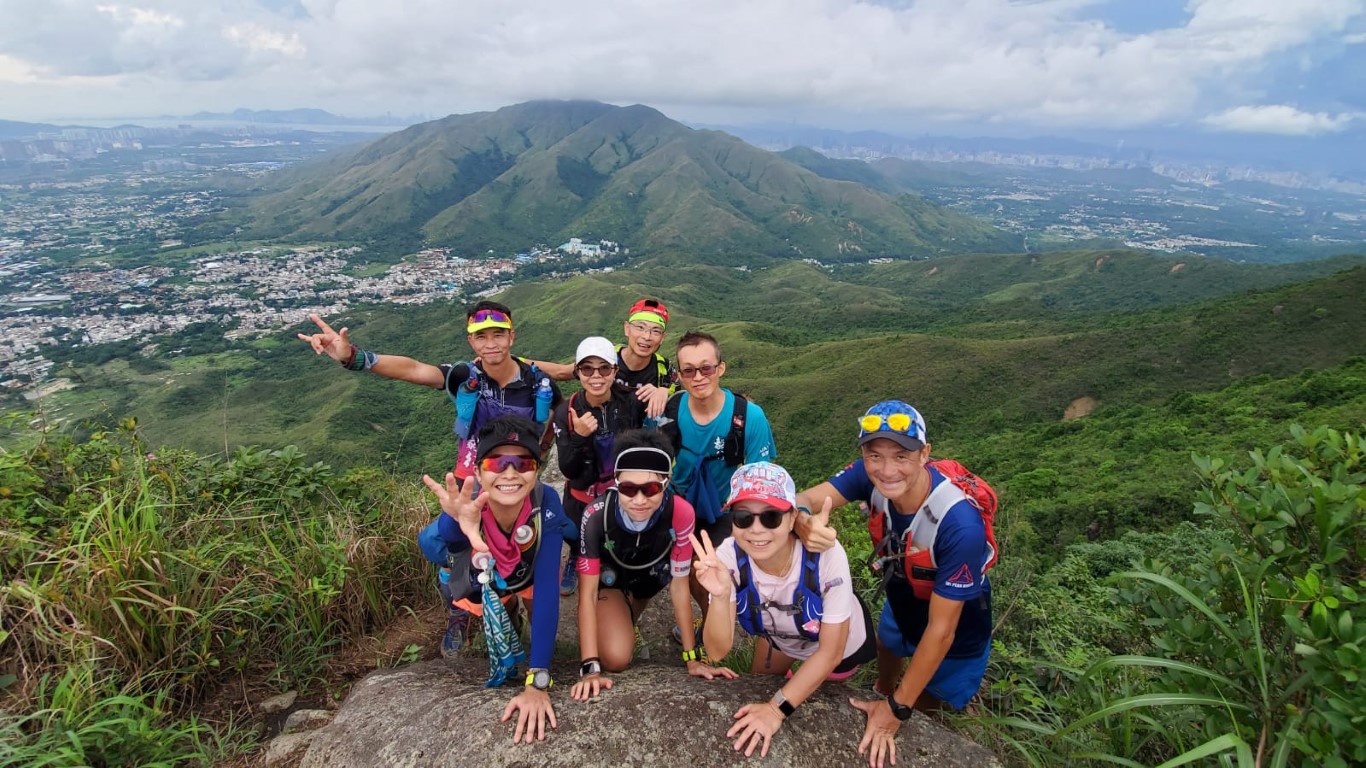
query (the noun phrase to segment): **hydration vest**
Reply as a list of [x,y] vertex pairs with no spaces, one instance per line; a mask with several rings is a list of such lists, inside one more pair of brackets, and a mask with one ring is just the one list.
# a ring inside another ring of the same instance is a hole
[[[656,351],[653,355],[657,371],[656,382],[656,386],[672,390],[674,384],[669,374],[669,368],[666,359]],[[614,346],[618,356],[618,361],[625,363],[621,359],[621,352],[625,346],[624,344],[618,344]],[[623,363],[622,368],[626,368]]]
[[[532,420],[539,427],[544,427],[544,420],[537,420],[535,393],[537,385],[545,375],[535,364],[520,358],[515,358],[523,374],[529,369],[532,400],[529,406],[514,406],[482,395],[483,390],[489,386],[487,374],[472,362],[468,363],[472,378],[477,379],[476,388],[472,391],[463,391],[464,383],[458,385],[454,393],[448,383],[445,390],[452,401],[457,417],[453,428],[456,435],[462,439],[473,438],[482,426],[497,418],[507,415],[520,415]],[[464,398],[476,398],[472,417],[462,416],[462,406]],[[462,423],[468,418],[468,425]]]
[[[746,396],[737,392],[732,392],[733,404],[730,429],[725,438],[721,457],[727,466],[737,467],[745,463],[745,430],[748,401]],[[682,449],[681,431],[678,421],[682,398],[686,393],[680,392],[670,397],[666,404],[660,429],[673,445],[676,453]],[[699,466],[706,461],[713,460],[716,456],[706,455],[701,457]]]
[[[534,576],[534,565],[542,539],[542,526],[541,515],[544,484],[537,481],[531,496],[531,513],[528,522],[534,532],[531,540],[519,546],[521,556],[515,568],[504,580],[506,584],[505,588],[495,588],[496,592],[501,596],[519,592],[531,584]],[[474,491],[479,492],[477,486]]]
[[[676,534],[673,527],[672,513],[675,498],[671,490],[667,491],[659,508],[645,530],[638,532],[628,530],[615,523],[619,512],[619,495],[615,489],[610,489],[599,501],[602,506],[604,543],[602,549],[604,556],[610,557],[614,564],[626,570],[639,571],[652,569],[669,555],[676,541]],[[658,517],[667,509],[669,518],[664,525]]]
[[802,638],[817,642],[823,613],[823,597],[820,586],[819,573],[819,554],[802,549],[801,572],[790,604],[782,604],[762,600],[753,582],[750,557],[737,544],[736,557],[739,582],[736,588],[736,604],[737,618],[742,628],[753,637],[770,634],[763,630],[762,610],[770,608],[794,615],[796,627]]
[[[607,425],[603,422],[593,437],[594,466],[598,478],[586,489],[569,488],[570,494],[575,498],[586,503],[603,494],[614,484],[614,453],[615,433],[605,429]],[[572,431],[575,417],[574,404],[576,399],[582,391],[571,394],[566,409],[567,428]],[[603,421],[606,422],[606,409],[604,405]]]
[[909,527],[902,536],[887,535],[891,530],[891,503],[875,488],[870,498],[869,530],[873,545],[872,568],[883,571],[883,585],[893,577],[909,581],[916,598],[928,601],[932,595],[938,570],[933,550],[943,518],[954,505],[966,499],[978,512],[984,523],[987,551],[982,570],[983,575],[996,564],[999,554],[994,532],[994,515],[998,506],[997,496],[991,486],[953,459],[930,460],[927,465],[939,471],[946,480],[935,487],[914,513]]

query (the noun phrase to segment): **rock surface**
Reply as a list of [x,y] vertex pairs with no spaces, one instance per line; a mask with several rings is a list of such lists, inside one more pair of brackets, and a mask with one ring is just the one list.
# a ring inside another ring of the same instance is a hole
[[[765,760],[734,752],[726,736],[735,710],[745,703],[768,700],[779,681],[772,677],[747,675],[738,680],[710,682],[687,677],[681,666],[643,663],[613,677],[615,686],[591,703],[570,701],[567,687],[576,674],[569,665],[557,664],[552,699],[559,725],[543,742],[512,744],[513,724],[497,722],[518,687],[483,689],[488,663],[471,657],[425,662],[373,673],[355,686],[332,723],[315,732],[301,765],[307,768],[369,768],[373,766],[479,766],[734,766],[750,765],[815,766],[860,766],[868,763],[855,752],[863,731],[863,715],[847,704],[848,696],[872,697],[839,684],[827,683],[782,728]],[[897,766],[1000,766],[994,754],[918,714],[902,726],[898,741]]]

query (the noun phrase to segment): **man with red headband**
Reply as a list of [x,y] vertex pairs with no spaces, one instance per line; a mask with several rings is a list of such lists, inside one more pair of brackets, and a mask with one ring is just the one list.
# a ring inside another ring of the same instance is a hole
[[[646,404],[646,415],[651,419],[658,418],[663,412],[669,396],[674,392],[677,381],[677,371],[667,358],[659,352],[669,319],[669,313],[663,302],[653,298],[643,298],[632,305],[623,326],[626,344],[617,346],[616,384],[635,393],[638,399]],[[541,361],[531,361],[557,381],[570,381],[575,376],[575,366]]]
[[[475,473],[476,437],[483,426],[502,416],[523,416],[535,422],[543,446],[546,439],[551,414],[562,398],[557,386],[536,366],[513,355],[511,349],[515,336],[510,308],[493,301],[480,301],[466,312],[467,340],[478,362],[461,362],[436,366],[402,356],[377,354],[352,344],[347,327],[336,331],[317,315],[311,317],[321,331],[313,335],[298,334],[298,338],[309,343],[316,354],[326,354],[350,371],[367,371],[387,378],[444,390],[457,404],[456,432],[460,442],[454,474],[460,484]],[[449,611],[447,631],[442,646],[443,655],[452,655],[462,646],[469,621],[469,613],[452,604]],[[418,536],[425,548],[435,533],[434,523]],[[577,530],[566,521],[565,537],[577,541]]]

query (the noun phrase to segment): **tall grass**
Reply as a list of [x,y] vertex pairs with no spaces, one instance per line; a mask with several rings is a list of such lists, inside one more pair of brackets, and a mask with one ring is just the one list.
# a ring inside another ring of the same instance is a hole
[[325,465],[307,463],[297,450],[240,450],[227,462],[178,452],[149,452],[129,421],[120,429],[77,442],[39,436],[25,452],[0,454],[0,568],[6,582],[0,589],[0,680],[5,750],[0,765],[49,753],[61,764],[149,764],[206,761],[219,742],[205,726],[187,717],[192,707],[224,682],[250,676],[283,687],[305,686],[320,675],[324,662],[342,643],[388,621],[404,608],[428,600],[428,577],[414,543],[415,531],[430,519],[414,484],[363,471],[338,477]]

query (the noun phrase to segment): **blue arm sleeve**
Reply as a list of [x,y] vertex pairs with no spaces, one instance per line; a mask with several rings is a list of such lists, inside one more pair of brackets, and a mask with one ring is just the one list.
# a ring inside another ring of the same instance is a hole
[[761,461],[776,461],[777,455],[777,449],[770,425],[762,408],[752,402],[748,402],[745,418],[745,460],[749,463]]
[[558,627],[560,604],[558,589],[560,574],[560,559],[565,521],[567,517],[563,511],[559,494],[552,488],[545,485],[542,503],[542,538],[534,566],[533,584],[537,586],[534,594],[530,638],[530,666],[534,668],[549,668]]

